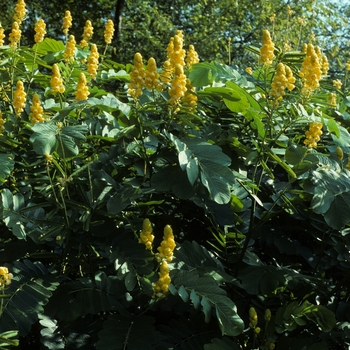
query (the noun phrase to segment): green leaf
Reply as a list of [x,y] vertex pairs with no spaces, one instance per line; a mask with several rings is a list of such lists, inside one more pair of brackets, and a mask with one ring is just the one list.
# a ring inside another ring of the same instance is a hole
[[45,55],[49,53],[57,53],[57,52],[65,50],[65,46],[62,41],[58,41],[51,38],[46,37],[42,42],[38,43],[33,46],[33,50],[37,52],[40,55]]
[[215,67],[210,63],[204,62],[200,63],[198,63],[193,65],[190,72],[189,77],[192,86],[197,87],[201,87],[209,85],[213,83],[217,75],[217,71]]
[[334,119],[330,118],[332,119],[329,119],[327,123],[327,127],[330,133],[334,133],[339,139],[340,135],[340,132],[339,127],[337,123]]
[[14,167],[14,158],[13,154],[0,154],[0,165],[1,163],[0,172],[0,183],[3,183],[6,179],[8,175],[10,175]]
[[211,340],[211,344],[205,344],[204,346],[204,350],[240,350],[240,347],[234,342],[230,339],[226,337],[224,337],[221,339],[215,338]]
[[313,194],[311,205],[313,211],[318,214],[323,214],[326,222],[329,226],[335,229],[341,229],[350,222],[350,172],[345,169],[339,173],[331,169],[325,169],[327,170],[320,169],[320,170],[312,172],[310,178],[311,182],[306,182],[304,186],[306,191]]
[[179,290],[184,295],[184,290],[189,294],[190,299],[195,307],[198,308],[200,299],[200,304],[205,317],[205,321],[209,322],[212,315],[212,309],[214,309],[217,320],[222,333],[231,336],[235,336],[239,334],[243,331],[244,326],[243,322],[238,315],[235,304],[226,296],[226,292],[218,286],[216,281],[212,277],[208,276],[200,277],[196,271],[172,270],[172,283],[176,289],[175,290],[171,289],[170,290],[174,295],[179,294]]
[[142,316],[122,315],[111,315],[103,324],[103,329],[98,333],[99,339],[96,345],[96,350],[120,350],[124,349],[133,350],[155,350],[153,346],[155,339],[154,319],[151,317],[140,315]]
[[47,153],[51,154],[52,151],[56,144],[56,136],[58,128],[57,126],[51,123],[36,123],[32,128],[33,132],[34,131],[30,138],[30,140],[33,144],[34,151],[39,155],[43,155]]
[[292,144],[286,149],[285,156],[285,161],[290,164],[293,165],[295,165],[301,162],[304,158],[307,152],[307,148],[299,145]]

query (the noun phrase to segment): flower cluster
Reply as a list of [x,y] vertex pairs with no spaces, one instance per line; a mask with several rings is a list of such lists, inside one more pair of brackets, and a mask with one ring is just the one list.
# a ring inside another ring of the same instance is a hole
[[151,250],[152,248],[152,244],[154,239],[154,235],[151,233],[153,232],[152,227],[150,220],[146,218],[143,222],[143,227],[141,232],[140,233],[139,243],[141,243],[145,244],[146,248],[146,249]]
[[30,114],[31,120],[33,125],[34,124],[40,122],[44,122],[43,112],[43,108],[41,105],[40,98],[38,94],[34,94],[32,100],[32,105],[30,108],[31,113]]
[[[185,74],[184,75],[183,65],[177,64],[174,71],[174,76],[171,83],[171,87],[169,91],[169,94],[170,98],[168,101],[169,105],[175,106],[179,105],[180,100],[183,96],[184,98],[185,93],[187,90],[186,86],[187,84],[187,78]],[[179,111],[178,110],[177,106],[174,111],[175,112]]]
[[334,87],[338,88],[336,89],[341,89],[342,85],[342,82],[338,79],[336,79],[332,81]]
[[199,59],[198,54],[195,50],[194,46],[193,45],[189,45],[189,48],[187,52],[186,60],[186,64],[188,68],[192,67],[192,65],[199,62]]
[[142,89],[145,85],[144,78],[145,80],[145,70],[143,66],[143,59],[141,54],[137,52],[134,56],[134,63],[131,69],[130,75],[130,79],[128,92],[130,96],[131,96],[135,99],[142,95]]
[[147,65],[147,69],[145,72],[145,76],[144,80],[145,84],[145,87],[150,90],[157,89],[155,90],[161,91],[162,87],[160,83],[159,74],[157,71],[157,67],[155,59],[152,56],[148,61]]
[[251,328],[255,328],[257,325],[258,321],[258,317],[256,311],[254,307],[251,307],[249,310],[249,327]]
[[114,25],[113,21],[109,19],[106,24],[104,34],[105,43],[108,45],[111,44],[115,29],[114,30]]
[[76,48],[76,41],[74,35],[70,35],[65,47],[64,58],[65,62],[70,62],[74,61]]
[[13,276],[10,272],[9,274],[8,268],[1,266],[0,269],[0,288],[9,285],[11,282],[11,278],[12,280]]
[[173,44],[172,46],[170,41],[168,49],[168,58],[170,62],[173,69],[174,70],[177,65],[181,65],[183,68],[185,65],[185,60],[186,52],[183,48],[183,35],[181,31],[177,31],[177,33],[172,40]]
[[182,99],[182,104],[186,107],[187,107],[189,111],[193,111],[196,109],[197,105],[197,101],[198,99],[196,94],[195,93],[195,88],[192,86],[189,78],[187,78],[186,83],[186,91],[183,98]]
[[52,74],[50,83],[51,87],[51,91],[53,94],[56,93],[64,93],[65,89],[64,85],[63,84],[63,80],[62,80],[58,65],[57,64],[53,64],[52,69]]
[[4,45],[5,34],[4,33],[4,29],[1,25],[0,23],[0,47]]
[[268,30],[263,30],[262,37],[263,46],[260,49],[260,57],[259,61],[265,65],[266,66],[270,65],[271,64],[274,57],[275,57],[274,52],[275,47],[273,42],[272,41],[270,34]]
[[91,45],[90,54],[87,61],[87,70],[90,75],[92,79],[95,79],[97,75],[97,71],[99,62],[99,55],[98,50],[96,44],[93,44]]
[[90,20],[87,20],[84,27],[83,36],[82,36],[83,38],[80,43],[80,47],[83,48],[87,46],[88,46],[88,42],[91,40],[93,33],[93,28],[92,24]]
[[76,99],[75,97],[75,101],[79,101],[86,100],[90,94],[88,88],[86,84],[87,84],[86,77],[84,73],[82,71],[79,75],[78,83],[77,85],[77,89],[75,93]]
[[63,19],[62,30],[63,28],[63,32],[66,36],[68,33],[69,29],[72,25],[72,17],[70,11],[66,10],[68,11],[65,11],[65,15]]
[[16,114],[18,116],[23,111],[26,104],[26,93],[24,90],[24,86],[22,81],[20,80],[18,80],[16,86],[16,88],[14,92],[13,106]]
[[169,273],[169,269],[168,265],[166,261],[164,261],[160,264],[159,279],[154,283],[153,287],[155,295],[155,296],[160,297],[164,296],[168,291],[171,280]]
[[304,140],[304,144],[310,148],[315,148],[317,147],[317,143],[320,139],[320,137],[322,134],[322,127],[323,127],[322,123],[312,122],[311,122],[309,126],[309,131],[308,129],[305,133],[306,139]]
[[170,225],[166,225],[164,229],[163,241],[161,243],[160,247],[158,247],[158,252],[156,255],[157,259],[160,261],[164,259],[168,262],[171,262],[173,257],[173,252],[176,246],[172,229]]
[[337,97],[335,93],[330,93],[328,99],[328,104],[332,106],[332,107],[336,107],[337,103]]
[[282,99],[285,94],[285,89],[288,89],[290,91],[294,89],[295,78],[290,68],[282,63],[279,63],[277,66],[276,73],[273,80],[271,85],[272,89],[270,93],[272,96],[276,98],[276,102],[280,101]]
[[46,25],[43,19],[39,19],[36,24],[34,29],[36,33],[34,37],[35,44],[43,41],[46,33]]
[[12,29],[10,34],[9,35],[9,46],[12,48],[16,49],[20,41],[21,37],[21,29],[20,31],[18,22],[14,21],[12,24]]
[[322,71],[321,70],[321,66],[320,62],[319,57],[316,52],[313,45],[311,43],[307,45],[306,55],[301,68],[300,73],[303,83],[303,91],[302,89],[303,94],[308,95],[314,91],[319,85],[319,81],[321,78]]
[[26,15],[27,10],[26,9],[26,5],[24,1],[25,0],[18,0],[16,5],[15,8],[15,12],[13,18],[14,21],[18,22],[19,25],[22,22]]

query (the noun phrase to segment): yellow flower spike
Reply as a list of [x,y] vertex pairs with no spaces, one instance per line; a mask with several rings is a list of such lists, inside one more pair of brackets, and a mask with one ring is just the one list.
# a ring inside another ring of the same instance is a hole
[[26,5],[24,1],[25,0],[18,0],[16,5],[15,8],[15,13],[13,17],[13,20],[17,22],[19,23],[17,24],[21,24],[21,23],[24,19],[26,15],[27,10],[26,9]]
[[287,89],[290,91],[292,91],[295,87],[294,82],[295,84],[296,79],[293,74],[293,73],[290,67],[286,65],[285,64],[286,77],[288,81]]
[[65,10],[65,15],[63,19],[62,28],[64,34],[67,35],[70,27],[72,26],[72,18],[71,13],[68,9],[66,12]]
[[162,72],[160,76],[160,80],[165,84],[166,84],[170,83],[171,79],[171,75],[172,69],[171,65],[170,60],[166,60],[163,65],[163,69]]
[[256,311],[254,307],[251,307],[249,310],[249,327],[251,328],[255,328],[257,325],[258,321],[258,317]]
[[74,35],[70,35],[68,40],[66,44],[64,55],[64,59],[66,63],[67,63],[71,62],[75,60],[76,42]]
[[342,85],[342,82],[338,79],[332,81],[333,85],[334,86],[338,89],[341,89]]
[[79,75],[79,78],[77,86],[77,90],[75,93],[75,97],[76,95],[75,101],[79,101],[86,100],[90,94],[88,90],[86,78],[85,74],[82,71]]
[[304,140],[304,144],[309,148],[316,148],[317,146],[317,142],[320,141],[320,137],[322,134],[322,127],[323,127],[322,123],[312,122],[309,125],[309,131],[308,129],[305,133],[306,139]]
[[140,234],[139,243],[141,243],[145,244],[146,248],[146,249],[151,250],[152,248],[152,244],[154,239],[154,235],[152,233],[153,231],[152,226],[150,220],[146,218],[143,222],[143,226],[142,230]]
[[330,93],[328,99],[328,104],[333,107],[336,107],[337,105],[337,97],[335,93]]
[[319,81],[321,78],[322,70],[321,72],[321,67],[318,55],[315,51],[314,47],[311,43],[307,45],[306,57],[305,56],[300,72],[300,76],[303,82],[303,86],[302,93],[305,95],[310,95],[319,85]]
[[22,81],[18,80],[20,81],[17,81],[16,88],[14,92],[13,106],[17,117],[18,116],[19,116],[22,111],[23,113],[24,108],[26,104],[26,94],[24,90],[24,86]]
[[271,318],[271,313],[270,309],[266,309],[265,311],[264,318],[267,323],[270,322]]
[[190,79],[187,78],[186,89],[186,91],[183,98],[182,98],[181,102],[183,105],[183,106],[187,107],[189,111],[193,111],[196,109],[197,105],[197,101],[198,99],[195,93],[195,89],[191,84]]
[[43,41],[46,33],[46,25],[43,19],[39,19],[36,24],[34,29],[36,33],[34,37],[35,44]]
[[275,47],[273,42],[272,42],[270,34],[268,30],[263,30],[262,39],[263,46],[260,49],[260,56],[259,61],[265,65],[266,66],[272,65],[271,64],[274,57],[275,57],[274,52]]
[[0,23],[0,46],[1,48],[4,44],[5,35],[4,33],[4,29],[1,25]]
[[53,156],[51,155],[47,152],[44,154],[46,161],[47,164],[51,164],[53,160]]
[[251,75],[252,75],[253,72],[252,67],[248,67],[245,69],[246,73],[247,73]]
[[55,94],[56,93],[64,93],[65,89],[64,85],[63,84],[63,80],[62,80],[58,65],[56,64],[55,63],[52,67],[52,74],[50,83],[51,87],[51,93]]
[[111,44],[115,29],[114,28],[114,24],[112,20],[110,19],[109,19],[106,24],[104,34],[105,43],[108,45]]
[[80,43],[80,47],[83,48],[87,46],[88,46],[88,42],[91,40],[93,33],[93,28],[92,24],[90,20],[87,20],[84,27],[83,38],[81,42]]
[[31,117],[32,124],[43,122],[44,122],[43,112],[43,108],[41,105],[40,98],[38,94],[34,94],[32,100],[32,105],[30,108],[31,112],[29,116]]
[[[183,66],[179,64],[178,63],[175,67],[174,73],[174,77],[172,81],[170,91],[169,89],[169,94],[170,98],[168,102],[170,105],[175,106],[179,105],[180,98],[181,99],[184,95],[187,90],[186,86],[187,82],[187,78],[183,70]],[[174,110],[177,111],[177,109]]]
[[162,261],[160,265],[159,277],[158,281],[154,284],[153,288],[155,293],[155,296],[160,297],[162,297],[168,292],[170,283],[171,283],[171,279],[169,273],[168,263],[166,261]]
[[188,68],[190,68],[194,65],[193,64],[200,62],[199,61],[198,53],[195,50],[194,46],[193,45],[189,45],[189,47],[186,58],[186,64]]
[[128,85],[128,94],[136,100],[138,97],[142,95],[142,90],[145,86],[145,70],[143,66],[143,59],[141,54],[137,52],[134,56],[134,63],[131,69],[130,76],[130,81]]
[[155,59],[152,57],[148,60],[147,69],[145,72],[145,77],[144,79],[145,83],[145,87],[150,90],[152,90],[156,89],[157,91],[161,91],[162,89],[162,85],[161,87],[159,75],[157,71],[157,67]]
[[186,52],[183,48],[183,40],[182,36],[178,35],[175,35],[173,41],[174,46],[173,50],[170,54],[169,58],[172,66],[174,70],[177,65],[185,66],[185,58]]
[[98,58],[99,60],[99,55],[98,50],[96,44],[93,44],[91,45],[90,54],[87,60],[87,70],[90,75],[92,79],[95,79],[97,75],[97,71],[99,63]]
[[16,49],[20,41],[21,37],[21,29],[20,31],[18,22],[14,21],[12,25],[12,30],[9,36],[9,46],[12,48]]
[[160,261],[164,259],[169,262],[171,262],[173,257],[173,252],[176,246],[172,229],[170,225],[166,225],[164,229],[163,241],[161,243],[160,247],[158,247],[158,252],[156,255],[158,259]]
[[281,101],[285,93],[284,91],[286,88],[288,84],[288,80],[286,76],[286,72],[284,63],[278,63],[276,73],[274,77],[271,85],[272,89],[270,93],[271,96],[275,97],[276,101],[276,102]]
[[11,278],[12,280],[13,276],[10,272],[9,274],[8,268],[1,266],[0,269],[0,287],[3,287],[9,285],[11,282]]

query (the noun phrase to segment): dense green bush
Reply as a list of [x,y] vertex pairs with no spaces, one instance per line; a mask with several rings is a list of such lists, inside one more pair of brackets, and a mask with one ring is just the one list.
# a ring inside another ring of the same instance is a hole
[[[347,349],[350,343],[349,267],[350,177],[348,155],[350,151],[347,69],[336,80],[328,76],[325,56],[310,45],[307,52],[285,50],[275,46],[265,31],[263,42],[246,48],[255,63],[250,68],[229,66],[216,62],[201,62],[186,66],[187,98],[175,99],[174,92],[185,91],[185,86],[174,85],[174,75],[158,89],[142,88],[140,97],[126,88],[136,86],[135,79],[147,71],[112,61],[105,55],[100,56],[96,78],[91,78],[91,44],[83,48],[75,45],[74,58],[67,61],[67,44],[48,37],[31,47],[2,45],[0,49],[1,69],[0,107],[2,115],[0,143],[1,218],[0,253],[0,347],[9,348],[19,343],[22,348],[63,349],[197,349],[214,350],[237,349]],[[163,293],[154,293],[163,257],[156,252],[170,224],[176,243],[173,259],[168,259],[171,282]],[[154,236],[153,249],[149,250],[139,239],[146,217],[151,221]],[[166,70],[158,69],[163,81]],[[61,74],[52,80],[53,72]]]

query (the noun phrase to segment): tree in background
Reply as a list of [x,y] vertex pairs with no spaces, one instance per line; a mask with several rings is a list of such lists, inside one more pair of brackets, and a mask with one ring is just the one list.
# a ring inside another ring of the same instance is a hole
[[[178,28],[183,30],[187,42],[193,44],[203,60],[217,60],[222,62],[238,64],[245,60],[249,66],[250,57],[243,51],[246,45],[259,42],[262,29],[268,28],[271,32],[278,31],[279,35],[276,45],[282,49],[285,44],[298,51],[302,44],[311,40],[317,43],[330,57],[337,57],[340,50],[342,51],[342,58],[346,59],[348,50],[346,41],[349,35],[346,25],[347,6],[341,6],[329,0],[317,1],[300,0],[291,2],[278,0],[263,1],[207,0],[196,1],[192,0],[180,0],[172,2],[170,6],[168,1],[115,0],[69,1],[53,0],[49,2],[42,0],[33,0],[28,5],[29,13],[34,14],[27,18],[22,38],[22,44],[32,44],[36,19],[42,17],[48,24],[48,36],[57,38],[62,36],[62,20],[65,10],[70,10],[73,18],[73,25],[70,31],[80,41],[86,20],[90,20],[94,28],[93,42],[103,42],[104,25],[109,18],[115,23],[116,33],[113,44],[116,61],[124,63],[132,61],[134,53],[138,51],[148,57],[153,57],[160,61],[164,60],[165,44]],[[14,3],[4,2],[0,7],[0,21],[8,34],[11,27]],[[346,63],[338,61],[337,64],[343,65]]]

